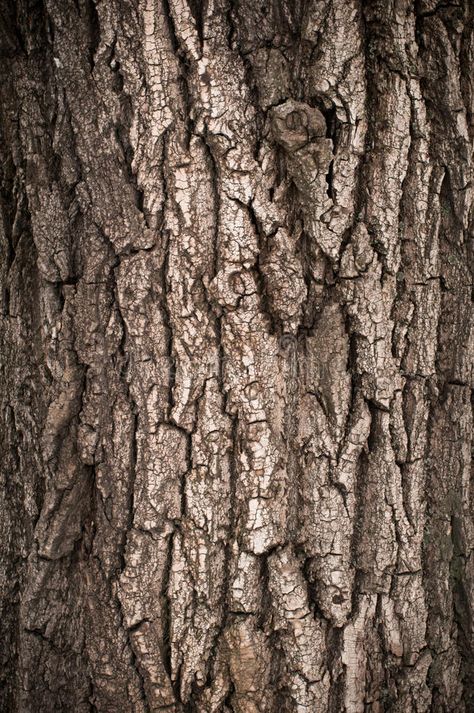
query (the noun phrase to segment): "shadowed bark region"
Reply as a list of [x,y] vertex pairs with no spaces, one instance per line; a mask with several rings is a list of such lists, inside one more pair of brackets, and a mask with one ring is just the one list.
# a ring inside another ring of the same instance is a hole
[[474,539],[471,467],[473,330],[472,293],[474,42],[474,5],[422,0],[4,0],[0,30],[2,72],[0,138],[1,433],[0,582],[1,630],[0,709],[14,713],[156,713],[467,713],[474,710]]

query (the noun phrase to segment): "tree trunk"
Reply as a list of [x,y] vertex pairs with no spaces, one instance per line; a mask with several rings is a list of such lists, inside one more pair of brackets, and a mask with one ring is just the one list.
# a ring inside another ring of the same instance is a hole
[[472,339],[470,252],[473,218],[474,6],[467,0],[456,4],[399,0],[11,0],[4,2],[2,33],[2,339],[2,616],[1,709],[8,712],[149,713],[163,709],[185,713],[294,713],[459,712],[474,711],[474,536],[470,474]]

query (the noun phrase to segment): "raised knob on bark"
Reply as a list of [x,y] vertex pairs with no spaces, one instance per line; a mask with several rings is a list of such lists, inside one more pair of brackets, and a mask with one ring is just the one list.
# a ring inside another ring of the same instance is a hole
[[271,111],[271,128],[274,139],[286,150],[292,152],[297,150],[317,138],[324,138],[326,134],[326,121],[320,110],[307,104],[290,99],[283,104],[273,107]]

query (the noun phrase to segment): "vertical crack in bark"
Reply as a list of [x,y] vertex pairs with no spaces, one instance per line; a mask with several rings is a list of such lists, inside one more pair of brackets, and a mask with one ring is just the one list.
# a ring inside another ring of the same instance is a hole
[[95,55],[100,43],[101,37],[101,31],[99,17],[96,6],[95,0],[86,0],[85,7],[89,25],[89,33],[90,37],[89,42],[89,61],[91,72],[94,70],[95,62]]
[[266,239],[270,240],[277,231],[275,228],[274,233],[268,236],[265,235],[259,222],[252,204],[252,199],[246,207],[253,227],[257,238],[258,251],[254,267],[256,274],[256,283],[258,288],[262,312],[265,314],[268,319],[270,333],[278,333],[276,319],[271,306],[266,284],[266,278],[262,268],[262,264],[266,257]]
[[213,206],[213,218],[214,222],[213,237],[213,261],[211,273],[211,280],[215,278],[219,270],[219,234],[220,212],[220,184],[218,164],[214,156],[212,148],[209,143],[209,139],[206,132],[198,135],[202,139],[208,161],[210,171]]
[[166,343],[166,357],[168,361],[168,388],[167,419],[170,420],[174,404],[174,390],[176,375],[176,365],[173,353],[173,332],[171,314],[168,304],[168,282],[170,239],[170,233],[166,225],[167,213],[167,207],[170,199],[168,190],[167,141],[167,134],[165,133],[163,137],[162,162],[162,174],[163,196],[162,218],[160,230],[162,238],[162,247],[163,255],[160,279],[162,292],[161,301],[161,308],[163,321],[167,336]]
[[[175,529],[168,537],[168,550],[165,564],[161,590],[161,607],[163,635],[163,649],[162,654],[164,667],[171,681],[172,678],[171,657],[171,608],[169,596],[169,587],[172,564]],[[174,690],[177,701],[179,699],[179,681],[176,681]]]

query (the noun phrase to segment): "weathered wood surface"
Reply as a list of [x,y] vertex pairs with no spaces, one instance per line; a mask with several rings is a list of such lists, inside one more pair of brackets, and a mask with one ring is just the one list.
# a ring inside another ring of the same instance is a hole
[[0,707],[7,712],[150,713],[161,710],[203,713],[425,713],[474,711],[474,540],[470,470],[472,358],[472,159],[474,83],[473,4],[399,0],[260,0],[20,0],[3,2],[1,119],[2,452],[1,558],[2,636]]

